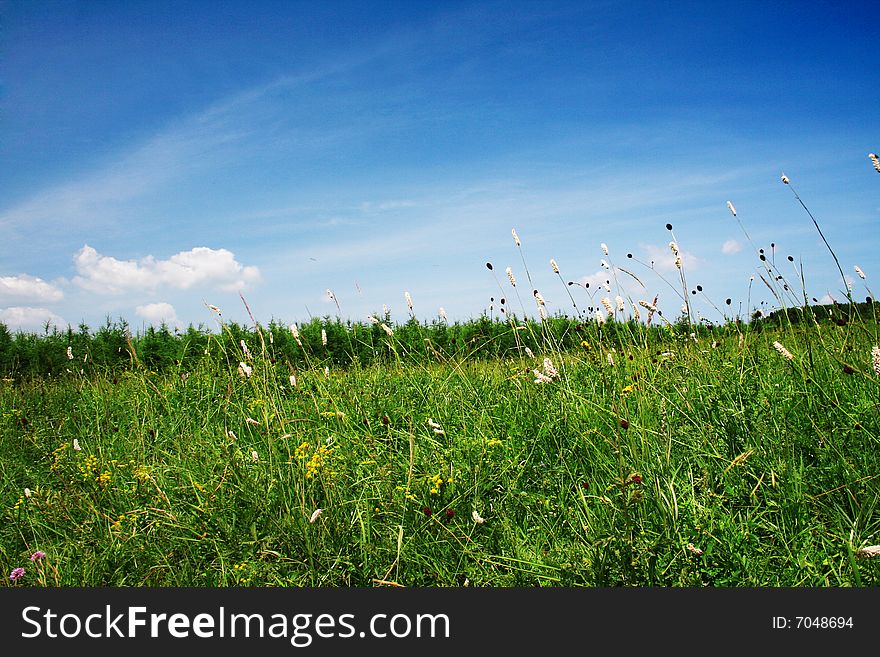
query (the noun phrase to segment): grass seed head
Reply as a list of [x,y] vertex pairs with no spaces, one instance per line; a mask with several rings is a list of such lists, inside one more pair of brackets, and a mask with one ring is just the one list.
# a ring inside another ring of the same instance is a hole
[[559,274],[560,272],[557,262],[553,259],[551,257],[550,262],[550,266],[554,273]]
[[880,545],[875,545],[873,546],[869,546],[859,549],[856,553],[857,558],[872,558],[880,556]]
[[880,347],[874,346],[872,349],[872,363],[874,372],[880,377]]
[[506,269],[506,273],[508,278],[510,282],[513,287],[516,287],[516,280],[512,271],[511,267],[507,267]]
[[866,276],[861,268],[857,265],[853,268],[857,274],[862,280],[866,280]]
[[521,246],[520,238],[519,237],[514,227],[513,229],[512,227],[511,232],[512,236],[515,242],[516,246]]
[[539,384],[545,384],[552,383],[553,379],[536,369],[531,370],[535,376],[534,383]]
[[731,201],[727,201],[727,207],[733,216],[736,217],[737,213],[735,208]]
[[875,153],[869,153],[868,156],[871,160],[874,168],[880,174],[880,160]]
[[779,341],[774,341],[773,346],[783,357],[790,361],[794,359],[793,354],[786,349]]

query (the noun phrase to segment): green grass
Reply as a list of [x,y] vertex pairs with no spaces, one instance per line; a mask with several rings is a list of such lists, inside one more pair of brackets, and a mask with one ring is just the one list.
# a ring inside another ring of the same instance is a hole
[[[623,337],[611,344],[592,327],[579,347],[534,327],[527,331],[535,356],[527,356],[522,343],[486,358],[480,354],[514,332],[498,322],[484,345],[449,355],[413,348],[381,331],[334,331],[329,339],[368,344],[389,356],[371,363],[341,365],[308,343],[295,364],[276,358],[262,328],[250,335],[250,361],[234,340],[204,335],[207,354],[155,372],[134,359],[126,369],[76,368],[49,376],[11,376],[0,382],[0,561],[7,572],[24,565],[27,574],[13,585],[86,586],[533,586],[875,586],[880,584],[880,559],[857,559],[857,550],[880,540],[880,378],[871,363],[878,325],[864,316],[841,325],[808,323],[758,330],[735,322],[693,339],[686,330],[663,329],[661,339],[636,326],[617,331]],[[560,373],[551,383],[534,383],[546,356]],[[778,339],[795,357],[789,361],[771,346]],[[253,368],[250,378],[238,373],[240,360]],[[27,557],[38,549],[48,556],[31,564]]]

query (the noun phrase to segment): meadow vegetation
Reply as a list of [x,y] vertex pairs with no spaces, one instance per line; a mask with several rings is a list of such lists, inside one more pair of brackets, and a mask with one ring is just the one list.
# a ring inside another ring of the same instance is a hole
[[0,326],[0,510],[0,560],[7,572],[25,568],[4,583],[16,586],[738,586],[780,587],[877,586],[880,582],[880,459],[880,355],[876,301],[830,304],[808,304],[806,291],[781,276],[760,250],[760,277],[776,296],[778,312],[741,317],[720,299],[717,323],[695,316],[680,261],[682,313],[670,321],[649,300],[629,298],[615,279],[565,316],[547,316],[540,293],[526,287],[538,313],[512,310],[519,287],[510,271],[492,314],[462,323],[437,320],[394,323],[386,312],[358,324],[327,317],[297,325],[226,322],[215,307],[218,330],[154,328],[133,336],[123,321],[99,328],[14,335]]

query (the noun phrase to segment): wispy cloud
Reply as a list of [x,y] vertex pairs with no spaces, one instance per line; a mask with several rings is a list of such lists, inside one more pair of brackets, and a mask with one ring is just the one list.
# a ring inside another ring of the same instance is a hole
[[313,70],[297,75],[285,75],[221,99],[209,107],[169,122],[166,128],[138,143],[126,145],[91,170],[75,178],[47,186],[20,203],[0,210],[0,229],[26,234],[32,226],[39,226],[41,230],[67,230],[70,226],[95,227],[110,224],[126,217],[126,208],[133,201],[161,189],[164,185],[222,161],[232,161],[236,157],[227,147],[234,147],[239,155],[242,148],[257,149],[273,136],[273,122],[284,113],[277,98],[293,90],[369,60],[369,53],[316,66]]
[[400,200],[366,201],[362,202],[359,208],[364,212],[383,212],[395,210],[412,208],[418,205],[415,201],[402,199]]
[[737,240],[729,239],[724,242],[721,248],[722,253],[726,255],[732,255],[738,253],[742,250],[742,246]]
[[133,149],[119,154],[104,166],[76,178],[42,190],[23,202],[0,212],[0,226],[5,230],[27,231],[35,225],[43,231],[69,230],[69,226],[90,227],[104,225],[122,218],[127,204],[177,177],[184,175],[186,169],[196,167],[203,158],[197,157],[204,151],[241,136],[219,122],[205,125],[196,120],[186,126],[169,129]]

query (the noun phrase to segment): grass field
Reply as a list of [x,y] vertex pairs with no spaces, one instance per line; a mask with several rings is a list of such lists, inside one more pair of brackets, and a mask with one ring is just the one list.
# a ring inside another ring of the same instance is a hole
[[[223,324],[220,333],[203,335],[198,352],[156,370],[143,362],[143,339],[124,350],[125,368],[93,365],[59,333],[56,354],[67,366],[50,376],[7,376],[0,385],[0,507],[0,560],[7,573],[23,566],[12,586],[745,586],[875,586],[880,584],[880,561],[869,547],[880,542],[880,362],[875,303],[866,319],[839,305],[835,321],[780,321],[774,328],[736,321],[695,331],[685,321],[661,326],[607,319],[553,333],[550,322],[495,321],[483,346],[451,354],[432,347],[438,328],[412,322],[404,327],[326,325],[327,346],[274,325],[247,330]],[[341,362],[329,354],[335,340],[385,355],[372,362]],[[283,333],[295,361],[277,351]],[[480,357],[502,342],[513,346]]]

